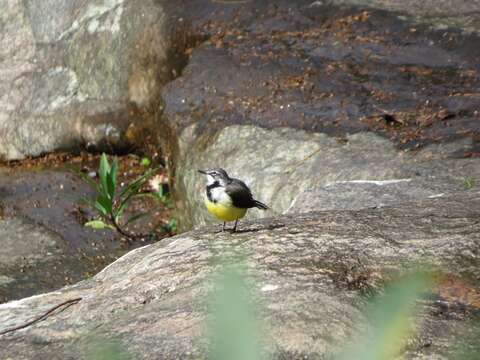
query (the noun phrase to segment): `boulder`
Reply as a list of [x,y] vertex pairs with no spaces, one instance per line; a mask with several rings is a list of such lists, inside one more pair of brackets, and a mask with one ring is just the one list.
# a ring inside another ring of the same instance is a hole
[[[191,51],[191,58],[180,76],[162,89],[163,111],[159,120],[164,130],[161,135],[164,149],[169,156],[181,229],[186,229],[212,221],[203,208],[201,192],[204,183],[195,171],[200,168],[222,167],[251,186],[257,198],[271,206],[272,212],[250,211],[252,217],[269,216],[287,211],[298,196],[304,209],[316,210],[317,198],[300,195],[343,181],[411,181],[388,199],[388,204],[462,189],[462,179],[471,178],[478,180],[479,100],[476,94],[480,84],[478,73],[478,34],[465,35],[454,29],[440,31],[399,17],[395,14],[365,6],[363,1],[343,1],[248,2],[207,2],[185,2],[180,12],[183,20],[192,23],[193,32],[209,39]],[[356,201],[353,207],[382,205],[381,196],[388,196],[391,187],[376,187],[373,201]],[[375,6],[391,9],[390,2],[377,1]],[[468,2],[458,1],[461,6],[469,8]],[[338,208],[344,208],[351,201],[344,201]],[[398,7],[411,14],[406,5]],[[448,6],[437,10],[448,12]]]
[[143,144],[148,134],[141,131],[149,125],[158,106],[158,96],[161,86],[173,77],[174,63],[180,63],[176,59],[175,45],[182,46],[180,41],[172,45],[170,26],[161,4],[152,0],[138,2],[123,0],[106,0],[84,1],[56,0],[24,1],[2,1],[0,19],[1,34],[0,41],[0,157],[10,160],[33,156],[59,149],[86,146],[92,149],[120,150],[135,143],[140,135]]
[[430,145],[415,152],[399,151],[389,140],[372,133],[359,133],[345,136],[341,141],[328,135],[284,128],[267,130],[258,127],[233,125],[224,128],[211,138],[207,146],[191,147],[202,139],[195,138],[195,126],[184,130],[178,148],[183,157],[179,157],[176,169],[176,180],[180,220],[183,227],[195,226],[216,221],[206,212],[203,201],[205,182],[202,175],[197,173],[197,169],[223,166],[231,176],[242,178],[251,188],[256,198],[270,206],[272,210],[264,211],[253,209],[248,213],[251,218],[270,216],[286,212],[304,212],[316,210],[357,209],[364,207],[380,206],[418,199],[445,195],[456,191],[467,190],[470,186],[464,182],[470,180],[473,187],[480,179],[480,158],[457,158],[456,154],[464,154],[472,145],[470,140],[445,144]]
[[240,258],[245,259],[253,296],[260,303],[258,310],[266,327],[265,336],[268,350],[274,359],[327,358],[371,326],[364,310],[370,294],[412,265],[429,264],[442,275],[443,280],[431,291],[431,295],[419,302],[420,311],[415,319],[418,332],[409,338],[403,351],[407,359],[451,359],[460,338],[467,346],[478,347],[478,339],[474,333],[479,304],[480,264],[480,192],[471,190],[449,196],[412,201],[390,207],[372,209],[314,212],[298,215],[287,215],[243,223],[237,233],[220,233],[216,227],[204,227],[130,252],[90,279],[60,290],[0,305],[0,330],[19,325],[66,301],[81,298],[79,302],[35,324],[0,337],[0,355],[6,359],[85,359],[94,343],[117,343],[135,359],[206,359],[205,322],[212,285],[212,276],[220,267],[221,261],[235,262]]

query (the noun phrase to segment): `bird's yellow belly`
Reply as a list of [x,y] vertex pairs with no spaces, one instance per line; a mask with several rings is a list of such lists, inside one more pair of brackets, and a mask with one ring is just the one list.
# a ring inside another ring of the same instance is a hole
[[219,219],[223,221],[233,221],[241,218],[245,216],[247,209],[238,208],[232,205],[227,205],[218,203],[214,203],[206,199],[205,202],[208,211],[213,215]]

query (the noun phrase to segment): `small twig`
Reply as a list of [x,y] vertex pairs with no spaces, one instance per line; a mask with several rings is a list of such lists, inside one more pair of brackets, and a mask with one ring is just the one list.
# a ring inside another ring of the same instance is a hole
[[25,328],[29,326],[46,318],[52,313],[59,308],[63,306],[65,306],[64,307],[60,312],[77,303],[83,299],[80,296],[79,298],[75,298],[73,299],[67,300],[53,307],[46,312],[30,321],[24,324],[8,329],[1,331],[0,332],[0,336],[12,332]]

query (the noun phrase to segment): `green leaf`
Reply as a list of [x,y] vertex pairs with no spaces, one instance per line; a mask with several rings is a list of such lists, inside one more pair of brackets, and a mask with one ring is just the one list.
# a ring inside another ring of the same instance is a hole
[[142,166],[147,167],[151,165],[151,160],[149,158],[145,157],[141,159],[140,163]]
[[100,203],[97,201],[93,202],[92,203],[93,208],[103,216],[107,217],[109,213],[108,212],[106,208]]
[[168,223],[164,226],[165,230],[172,233],[177,233],[177,222],[176,218],[171,218]]
[[107,180],[108,194],[110,199],[114,199],[116,187],[116,181],[118,165],[118,160],[115,158],[112,163],[112,165],[109,174],[108,172]]
[[128,218],[124,225],[125,226],[133,222],[138,220],[143,217],[147,216],[150,213],[138,213]]
[[128,204],[128,201],[125,201],[121,203],[120,204],[114,212],[114,217],[116,222],[118,223],[125,209],[127,204]]
[[137,178],[127,186],[120,192],[119,197],[120,198],[128,197],[130,192],[131,193],[137,193],[141,187],[146,181],[147,179],[153,175],[153,174],[160,168],[157,167],[150,169],[147,171],[142,175]]
[[84,224],[84,226],[93,228],[94,229],[98,229],[113,228],[112,226],[106,223],[101,220],[93,220]]
[[127,195],[129,196],[127,197],[119,200],[117,209],[114,211],[114,215],[117,222],[123,213],[126,207],[130,202],[132,200],[135,198],[138,198],[152,196],[148,193],[135,193],[133,192]]
[[132,192],[131,194],[130,192],[126,198],[120,198],[119,203],[119,207],[118,205],[117,209],[114,214],[116,220],[118,223],[119,218],[120,218],[129,202],[135,197],[139,197],[143,194],[136,194]]
[[107,214],[110,214],[112,212],[113,202],[108,196],[100,193],[96,200],[97,203],[99,204],[106,210]]
[[100,160],[99,169],[100,187],[101,191],[104,195],[108,195],[109,194],[108,190],[107,179],[110,172],[110,166],[107,158],[105,153],[102,153],[101,159]]

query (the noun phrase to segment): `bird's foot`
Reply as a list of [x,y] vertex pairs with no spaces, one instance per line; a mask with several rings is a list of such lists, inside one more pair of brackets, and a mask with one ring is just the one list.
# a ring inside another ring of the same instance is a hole
[[237,228],[238,220],[239,219],[235,220],[235,222],[234,226],[232,230],[232,233],[235,233]]

